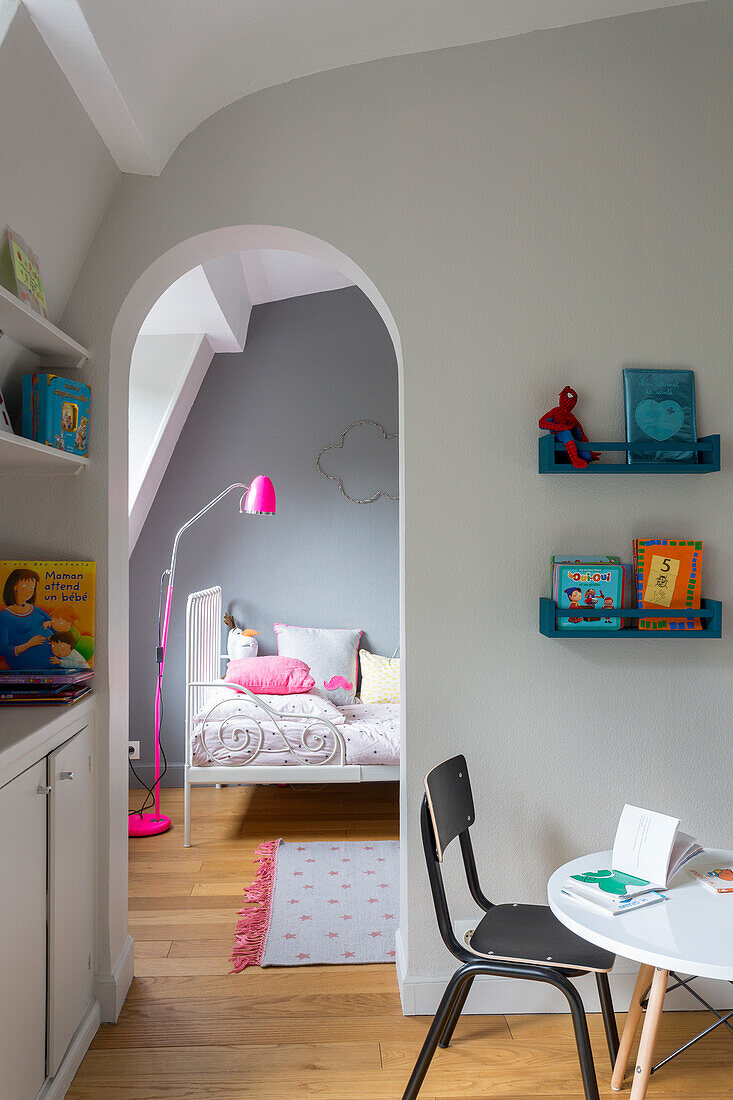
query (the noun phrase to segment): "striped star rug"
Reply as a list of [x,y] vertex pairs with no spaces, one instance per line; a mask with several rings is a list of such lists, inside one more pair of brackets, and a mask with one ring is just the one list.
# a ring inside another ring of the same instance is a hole
[[254,882],[245,891],[237,925],[232,958],[233,973],[251,966],[293,966],[319,964],[358,964],[395,961],[395,934],[398,922],[399,876],[399,841],[333,841],[291,844],[278,840],[263,843],[255,852],[259,866]]

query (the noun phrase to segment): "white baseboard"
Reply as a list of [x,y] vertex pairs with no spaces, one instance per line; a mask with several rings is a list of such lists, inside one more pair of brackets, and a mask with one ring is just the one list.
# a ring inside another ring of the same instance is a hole
[[47,1079],[37,1095],[36,1100],[63,1100],[84,1057],[101,1023],[101,1009],[98,1000],[94,997],[75,1033],[58,1070],[55,1076]]
[[[464,1009],[465,1013],[478,1015],[553,1013],[568,1012],[567,1002],[559,991],[544,983],[496,977],[476,978]],[[404,945],[399,927],[396,936],[396,962],[397,978],[404,1015],[434,1015],[453,969],[438,977],[421,977],[406,972]],[[615,1009],[625,1012],[628,1008],[639,964],[619,958],[609,978]],[[718,1009],[733,1008],[733,989],[728,983],[707,979],[696,979],[695,990]],[[585,975],[575,980],[588,1012],[600,1011],[594,975]],[[683,989],[678,989],[668,995],[665,1001],[665,1011],[696,1010],[703,1007]],[[455,931],[460,941],[467,930],[475,926],[475,921],[455,921]]]
[[122,1008],[133,978],[134,970],[134,942],[129,933],[110,975],[99,974],[95,975],[95,990],[101,1009],[101,1020],[106,1023],[116,1023]]

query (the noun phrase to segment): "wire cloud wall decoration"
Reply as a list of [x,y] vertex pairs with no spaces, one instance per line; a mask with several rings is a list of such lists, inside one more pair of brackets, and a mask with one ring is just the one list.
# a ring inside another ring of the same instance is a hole
[[348,426],[341,435],[339,442],[327,445],[320,450],[317,456],[315,465],[321,476],[336,483],[343,496],[350,502],[356,504],[367,504],[375,502],[381,497],[394,501],[398,501],[400,496],[390,494],[385,489],[380,489],[372,495],[362,499],[353,497],[346,491],[342,479],[334,474],[327,473],[321,466],[321,459],[326,452],[334,450],[343,450],[345,438],[352,429],[367,425],[372,427],[380,433],[384,442],[398,438],[397,433],[387,434],[381,424],[370,419],[362,419]]

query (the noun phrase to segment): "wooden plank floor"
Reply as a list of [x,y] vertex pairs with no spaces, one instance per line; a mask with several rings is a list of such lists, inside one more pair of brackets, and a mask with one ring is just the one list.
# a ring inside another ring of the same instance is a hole
[[[254,877],[253,850],[261,841],[281,836],[287,840],[394,838],[398,831],[398,793],[394,784],[294,789],[273,787],[194,790],[193,848],[182,848],[182,791],[165,790],[162,806],[176,824],[169,834],[130,842],[130,930],[135,939],[135,979],[117,1025],[101,1027],[68,1093],[69,1100],[287,1100],[303,1097],[331,1100],[397,1100],[401,1095],[430,1020],[402,1017],[393,967],[386,965],[250,969],[238,975],[228,974],[232,935],[243,887]],[[515,1100],[519,1098],[583,1100],[569,1016],[466,1016],[460,1023],[451,1049],[438,1052],[422,1090],[421,1100]],[[718,1031],[652,1078],[648,1100],[733,1097],[733,1045]],[[658,1049],[665,1054],[700,1028],[701,1013],[669,1013],[664,1015]],[[603,1100],[614,1098],[600,1017],[593,1015],[590,1026]]]

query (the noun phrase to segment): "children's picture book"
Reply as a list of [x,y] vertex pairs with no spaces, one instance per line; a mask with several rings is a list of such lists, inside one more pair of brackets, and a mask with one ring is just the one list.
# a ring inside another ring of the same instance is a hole
[[733,868],[729,867],[718,867],[712,869],[706,870],[699,868],[688,868],[689,872],[710,891],[716,894],[722,894],[733,893]]
[[0,561],[0,683],[5,672],[9,682],[18,683],[18,674],[23,673],[29,682],[41,674],[68,674],[71,681],[76,683],[79,672],[87,672],[94,667],[94,640],[95,563],[71,561]]
[[600,875],[604,874],[613,875],[613,871],[607,871],[589,872],[588,875],[572,876],[568,879],[561,892],[594,911],[609,916],[616,916],[666,900],[666,896],[661,892],[650,889],[648,883],[642,892],[622,895],[603,893],[599,890],[594,894],[583,892],[584,883],[575,880],[586,878],[591,874]]
[[666,889],[679,868],[704,850],[695,839],[679,830],[680,820],[667,815],[626,804],[620,816],[614,843],[612,858],[614,873],[635,877],[638,881],[647,880],[647,888]]
[[604,615],[604,611],[623,607],[625,569],[623,565],[599,563],[581,564],[562,564],[556,561],[553,565],[553,598],[559,610],[571,610],[571,614],[567,617],[558,615],[557,628],[575,631],[592,630],[618,631],[622,625],[621,618]]
[[554,579],[554,568],[555,564],[614,564],[618,565],[621,561],[620,557],[616,555],[580,555],[568,553],[555,555],[551,556],[551,564],[550,568],[551,580]]
[[[679,444],[697,441],[694,372],[683,369],[647,369],[625,368],[623,374],[626,427],[626,438],[628,442],[661,443],[668,441]],[[696,450],[685,449],[675,451],[627,452],[627,463],[671,462],[676,461],[697,462]]]
[[38,257],[25,243],[21,237],[14,231],[8,228],[7,233],[7,240],[10,256],[10,262],[16,286],[16,292],[21,301],[25,302],[36,312],[48,318],[48,312],[44,288],[41,278]]
[[24,375],[22,381],[23,404],[22,429],[24,437],[40,443],[83,456],[87,455],[91,391],[89,385],[76,381],[72,381],[50,373]]
[[[637,604],[640,609],[700,608],[703,540],[659,539],[634,539],[633,558]],[[639,629],[701,630],[702,626],[700,619],[657,619],[651,618],[639,619]]]

